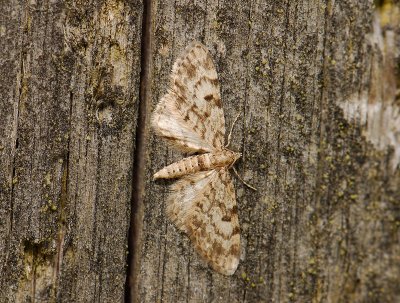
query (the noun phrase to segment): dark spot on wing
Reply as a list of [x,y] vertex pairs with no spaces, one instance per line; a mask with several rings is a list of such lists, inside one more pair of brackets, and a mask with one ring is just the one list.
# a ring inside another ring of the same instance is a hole
[[218,86],[219,84],[218,79],[216,78],[207,78],[210,83],[215,86]]
[[227,213],[229,214],[227,214],[220,219],[225,222],[230,222],[231,220],[231,214]]
[[198,164],[201,170],[204,168],[204,156],[200,156],[197,158]]
[[203,116],[198,107],[196,104],[193,104],[190,109],[198,118],[201,121],[203,121]]
[[235,205],[234,205],[231,211],[233,215],[234,214],[237,214],[238,210],[237,206]]
[[217,98],[214,98],[214,101],[217,107],[221,108],[222,107],[221,100],[218,96]]
[[178,90],[176,93],[177,93],[181,96],[187,95],[186,94],[186,87],[179,81],[175,81],[174,83]]
[[223,251],[222,245],[220,243],[216,242],[214,242],[212,246],[213,255],[217,255],[218,256],[222,255]]
[[240,249],[239,245],[232,245],[230,249],[230,254],[234,256],[238,256],[240,253]]
[[198,229],[204,224],[195,216],[192,217],[192,222],[191,222],[192,224],[195,228],[196,231]]
[[196,67],[188,60],[184,62],[183,66],[185,69],[189,78],[192,79],[195,77],[196,73]]
[[214,136],[212,143],[213,146],[216,147],[217,147],[217,143],[222,143],[221,136],[222,135],[220,131],[217,131]]
[[204,98],[205,100],[209,102],[210,101],[214,99],[214,98],[213,94],[208,94],[210,95],[206,95]]

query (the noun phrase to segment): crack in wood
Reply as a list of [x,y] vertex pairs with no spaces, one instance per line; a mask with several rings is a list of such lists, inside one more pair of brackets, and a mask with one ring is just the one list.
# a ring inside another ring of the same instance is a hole
[[138,292],[139,288],[138,283],[138,276],[140,272],[141,237],[142,235],[143,216],[144,210],[143,201],[145,186],[146,148],[147,137],[149,132],[148,123],[148,118],[150,109],[151,97],[150,83],[151,81],[152,51],[152,0],[144,1],[142,24],[141,59],[140,87],[139,96],[139,105],[137,122],[133,169],[131,205],[130,226],[128,240],[127,277],[125,287],[125,302],[139,302]]

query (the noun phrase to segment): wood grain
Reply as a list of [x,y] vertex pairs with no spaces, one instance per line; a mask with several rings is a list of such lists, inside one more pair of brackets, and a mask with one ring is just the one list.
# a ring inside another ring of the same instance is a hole
[[2,40],[1,65],[1,95],[0,116],[1,160],[0,265],[1,269],[0,288],[0,302],[122,302],[125,294],[127,243],[132,175],[132,163],[140,67],[140,43],[142,4],[138,1],[129,3],[106,1],[97,4],[71,1],[33,2],[27,5],[14,0],[0,3]]
[[[399,219],[400,184],[399,80],[399,7],[396,1],[358,1],[271,1],[181,1],[147,0],[145,7],[141,1],[32,1],[28,3],[11,0],[0,3],[0,302],[123,302],[131,286],[133,290],[132,302],[395,302],[400,300]],[[243,179],[258,188],[253,192],[236,179],[235,183],[242,242],[241,260],[237,272],[229,278],[210,270],[196,254],[190,242],[166,217],[165,210],[169,181],[152,181],[152,175],[161,168],[183,157],[151,133],[147,116],[167,90],[172,64],[186,46],[197,39],[210,48],[218,72],[227,130],[237,115],[241,113],[233,133],[231,149],[244,155],[235,166]],[[132,260],[127,257],[132,195],[138,192],[132,226],[136,226]],[[149,47],[143,50],[148,58],[148,75],[143,76],[142,31],[150,31]],[[139,87],[148,92],[146,105],[138,120]],[[131,267],[133,285],[126,282],[128,263]],[[145,139],[138,145],[135,138],[142,132]],[[143,174],[139,188],[131,183]],[[137,150],[141,150],[136,163],[132,160]],[[146,15],[151,22],[141,24]]]
[[[352,94],[368,89],[371,77],[371,50],[375,47],[366,33],[372,33],[373,7],[367,3],[327,1],[248,1],[194,1],[154,1],[153,106],[167,90],[169,73],[174,61],[191,41],[200,40],[210,48],[217,66],[222,92],[222,100],[228,128],[238,113],[242,113],[234,132],[232,150],[244,153],[237,167],[244,179],[258,188],[258,192],[250,191],[238,179],[236,183],[243,246],[241,260],[237,273],[231,278],[224,277],[207,268],[196,254],[188,240],[164,217],[168,182],[149,182],[146,188],[142,254],[138,302],[371,302],[378,301],[391,302],[400,296],[395,280],[400,272],[391,265],[400,263],[394,252],[399,251],[398,232],[394,218],[399,194],[399,172],[387,171],[389,151],[377,151],[363,135],[363,124],[346,118],[341,108]],[[165,143],[154,137],[149,142],[148,180],[158,169],[179,159],[179,154],[167,148]],[[377,262],[384,250],[386,255],[385,261]]]

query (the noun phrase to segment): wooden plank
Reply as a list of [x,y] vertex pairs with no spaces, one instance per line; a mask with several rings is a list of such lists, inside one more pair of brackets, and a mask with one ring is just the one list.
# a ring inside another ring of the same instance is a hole
[[[211,49],[219,74],[226,120],[228,128],[237,114],[242,113],[233,134],[232,149],[244,153],[237,166],[239,173],[259,190],[253,192],[236,179],[243,248],[239,267],[234,277],[225,277],[209,269],[200,259],[187,238],[174,227],[165,216],[165,203],[170,182],[151,182],[153,172],[183,157],[153,135],[148,142],[148,164],[141,252],[141,267],[138,273],[139,289],[135,302],[310,302],[375,301],[393,302],[398,293],[394,277],[399,277],[399,271],[388,267],[397,260],[393,252],[400,250],[395,236],[396,224],[388,218],[395,216],[395,201],[399,195],[399,174],[386,170],[388,151],[376,153],[366,138],[361,135],[366,126],[356,120],[346,119],[340,105],[346,103],[351,94],[366,90],[371,77],[369,48],[374,47],[368,35],[373,21],[371,3],[326,1],[153,1],[153,71],[151,84],[153,107],[167,90],[171,67],[176,58],[191,41],[200,40]],[[372,210],[367,207],[377,199],[381,206]],[[385,251],[387,261],[373,262]],[[384,178],[385,170],[391,177]]]
[[[396,302],[400,300],[398,281],[400,275],[398,202],[400,198],[399,156],[400,152],[400,114],[396,60],[399,42],[399,8],[388,0],[375,10],[370,2],[350,1],[164,1],[130,2],[108,0],[100,2],[62,1],[21,3],[9,0],[0,4],[0,183],[0,302],[121,302],[130,299],[134,302]],[[165,217],[165,202],[171,182],[151,180],[154,171],[182,157],[149,131],[149,114],[168,87],[170,70],[177,56],[193,40],[201,41],[210,48],[219,74],[227,129],[241,112],[233,134],[232,149],[244,153],[236,168],[245,180],[259,189],[255,193],[235,179],[242,238],[241,261],[237,272],[229,278],[210,270],[199,258],[188,239]],[[129,249],[131,258],[127,258],[129,226],[133,227]],[[130,218],[131,197],[135,204]],[[127,266],[131,275],[127,284]]]
[[1,105],[1,143],[3,147],[1,161],[1,197],[2,213],[1,254],[2,274],[0,280],[0,297],[8,302],[58,301],[63,302],[123,302],[125,292],[127,243],[131,190],[134,141],[138,100],[142,6],[140,0],[128,3],[109,1],[88,3],[69,1],[37,2],[21,5],[17,2],[10,1],[1,3],[1,33],[7,38],[1,42],[6,51],[1,53],[2,75],[1,82],[4,101]]

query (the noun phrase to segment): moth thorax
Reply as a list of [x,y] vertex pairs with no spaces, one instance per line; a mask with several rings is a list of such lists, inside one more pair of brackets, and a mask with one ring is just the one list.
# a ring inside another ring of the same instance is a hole
[[223,149],[225,150],[211,154],[211,159],[210,159],[213,166],[220,167],[227,167],[231,166],[241,157],[241,153],[236,153],[228,149]]

